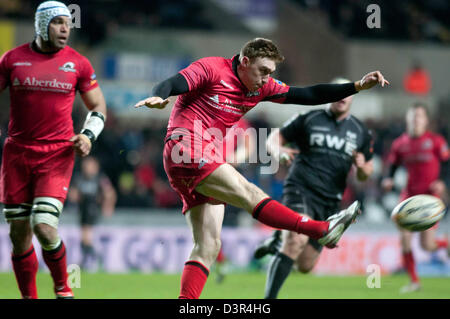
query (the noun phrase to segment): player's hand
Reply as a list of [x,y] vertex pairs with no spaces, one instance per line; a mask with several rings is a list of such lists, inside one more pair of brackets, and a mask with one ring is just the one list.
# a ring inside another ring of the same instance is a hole
[[69,141],[73,142],[73,147],[75,151],[79,156],[83,157],[87,156],[90,152],[91,150],[92,144],[89,138],[85,135],[80,133],[72,137]]
[[362,168],[365,164],[366,162],[364,154],[360,152],[353,151],[353,162],[357,168]]
[[392,190],[394,185],[394,180],[391,178],[384,178],[381,183],[381,185],[382,189],[386,192],[388,192]]
[[446,187],[445,183],[441,180],[436,180],[430,184],[430,190],[432,194],[439,197],[443,197],[444,193],[445,193]]
[[381,73],[380,71],[375,71],[367,74],[359,81],[356,82],[355,85],[357,91],[370,89],[371,88],[377,84],[379,84],[383,87],[390,84],[384,77]]
[[279,160],[280,164],[289,166],[290,164],[291,166],[292,162],[297,154],[299,153],[299,150],[287,147],[280,147],[279,158]]
[[150,97],[146,99],[142,100],[135,104],[134,108],[138,108],[142,106],[147,106],[145,107],[152,108],[162,109],[171,101],[167,98],[168,99],[163,99],[159,97],[155,96],[156,97]]

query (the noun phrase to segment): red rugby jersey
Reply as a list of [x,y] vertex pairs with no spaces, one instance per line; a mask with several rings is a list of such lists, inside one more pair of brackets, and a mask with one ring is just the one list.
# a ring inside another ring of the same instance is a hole
[[5,53],[0,60],[0,90],[9,86],[10,94],[10,117],[8,135],[13,138],[24,143],[35,142],[47,142],[66,141],[74,135],[72,117],[72,109],[75,96],[77,90],[83,93],[98,87],[94,71],[88,59],[67,45],[56,53],[49,54],[36,52],[31,48],[31,43],[27,43]]
[[409,196],[420,194],[430,194],[429,185],[439,178],[440,170],[440,162],[448,160],[450,155],[446,140],[440,135],[427,131],[422,136],[415,138],[405,133],[393,141],[388,159],[391,164],[398,165],[402,165],[406,167],[408,174],[408,182],[406,188]]
[[238,78],[236,70],[238,62],[238,55],[231,59],[220,57],[207,57],[196,61],[186,68],[180,71],[187,81],[189,86],[189,92],[179,96],[173,108],[168,124],[167,138],[178,128],[182,128],[197,136],[200,131],[194,125],[194,121],[198,120],[202,129],[214,128],[218,129],[224,138],[228,128],[232,127],[242,116],[263,100],[269,100],[273,102],[282,103],[285,99],[285,93],[289,90],[289,86],[270,77],[268,82],[256,92],[250,92]]

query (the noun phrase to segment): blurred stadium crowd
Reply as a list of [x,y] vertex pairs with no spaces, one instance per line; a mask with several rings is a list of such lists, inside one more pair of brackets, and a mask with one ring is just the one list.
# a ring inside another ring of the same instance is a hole
[[[444,43],[450,43],[450,22],[448,18],[450,7],[450,3],[445,0],[434,0],[430,1],[422,0],[398,1],[380,0],[376,1],[368,0],[290,0],[297,3],[306,10],[327,16],[330,26],[348,36],[358,38],[385,39],[405,41],[430,41]],[[97,1],[79,0],[70,2],[86,9],[82,11],[82,19],[90,32],[84,34],[90,45],[98,44],[120,25],[132,25],[153,28],[217,29],[218,25],[210,15],[206,14],[206,2],[199,0],[154,0],[150,1],[130,0],[126,1],[126,7],[120,0]],[[41,0],[3,0],[0,4],[0,17],[22,20],[28,20]],[[382,20],[383,28],[374,32],[361,27],[365,23],[367,6],[372,3],[378,4],[383,11]]]
[[[323,14],[327,15],[331,26],[348,36],[358,38],[384,39],[406,41],[429,41],[445,43],[450,43],[450,23],[448,19],[448,15],[450,8],[450,2],[443,0],[437,0],[429,1],[423,0],[401,1],[393,1],[385,0],[375,1],[365,0],[361,1],[357,0],[344,0],[340,1],[326,0],[294,0],[307,10],[315,11],[319,14]],[[382,11],[382,22],[383,27],[381,32],[371,32],[366,29],[359,27],[365,23],[367,5],[372,4],[378,4]]]

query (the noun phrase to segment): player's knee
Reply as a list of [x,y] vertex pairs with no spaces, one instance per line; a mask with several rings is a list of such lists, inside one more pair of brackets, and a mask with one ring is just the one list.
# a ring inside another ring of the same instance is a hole
[[434,241],[426,240],[428,239],[421,238],[420,243],[422,249],[426,251],[434,251],[436,249],[436,245]]
[[208,254],[214,258],[217,257],[221,247],[221,242],[220,238],[216,238],[209,240],[207,244],[207,248]]
[[268,195],[264,193],[261,189],[254,184],[248,181],[246,181],[242,186],[243,190],[241,194],[244,195],[245,205],[244,207],[250,212],[252,212],[255,206],[263,199],[268,197]]
[[283,241],[283,247],[282,249],[283,253],[290,257],[290,258],[295,259],[299,256],[304,249],[306,245],[306,242],[302,236],[302,235],[297,234],[292,232],[289,232]]
[[44,250],[51,250],[56,248],[59,246],[60,240],[57,231],[59,220],[59,216],[61,212],[63,204],[58,199],[47,197],[38,197],[33,202],[31,218],[31,225],[34,233],[38,239],[41,245]]
[[221,238],[217,238],[213,240],[213,245],[212,250],[214,254],[214,258],[216,258],[220,251],[222,243],[220,239]]
[[289,242],[284,245],[282,251],[283,253],[293,259],[296,259],[301,253],[304,247],[302,247],[300,243],[296,242]]
[[297,267],[298,271],[304,274],[306,274],[310,272],[313,268],[314,267],[314,263],[308,261],[306,262],[302,262],[297,265]]
[[32,234],[29,220],[31,212],[31,205],[24,203],[17,205],[7,205],[3,208],[3,212],[6,220],[10,225],[10,229],[9,236],[14,248],[19,248],[23,246],[27,246],[31,242]]
[[33,231],[36,236],[41,244],[41,245],[45,246],[49,244],[56,239],[54,238],[57,237],[57,233],[56,229],[48,225],[44,224],[37,224],[33,226]]

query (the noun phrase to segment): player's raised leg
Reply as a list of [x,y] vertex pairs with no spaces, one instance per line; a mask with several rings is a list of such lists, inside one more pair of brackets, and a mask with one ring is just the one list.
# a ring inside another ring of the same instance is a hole
[[38,197],[34,199],[31,213],[31,224],[33,231],[41,244],[42,250],[43,258],[50,271],[54,284],[54,292],[58,298],[73,298],[73,293],[67,282],[68,275],[67,274],[66,249],[64,243],[60,238],[57,230],[59,221],[59,217],[62,211],[63,205],[62,201],[58,199],[50,197]]
[[292,210],[271,198],[255,185],[246,180],[238,171],[228,164],[223,164],[216,169],[198,184],[195,190],[199,193],[230,204],[243,209],[250,213],[257,220],[271,227],[289,230],[304,234],[312,238],[320,240],[322,245],[326,245],[335,246],[341,235],[355,218],[359,211],[359,204],[353,205],[348,209],[330,217],[327,221],[315,221]]
[[6,204],[3,210],[6,219],[10,226],[10,237],[12,244],[12,252],[11,257],[13,268],[18,286],[21,293],[22,298],[27,299],[34,299],[38,298],[36,283],[36,274],[38,270],[38,261],[32,243],[32,237],[33,235],[30,224],[31,204],[22,203],[24,204],[12,205]]
[[322,237],[328,230],[328,222],[318,222],[313,220],[307,219],[301,222],[302,216],[276,201],[271,199],[270,197],[255,185],[246,180],[235,168],[228,164],[224,164],[219,167],[198,184],[196,191],[202,194],[230,204],[243,209],[250,213],[256,219],[272,227],[286,229],[298,232],[305,232],[316,238]]
[[198,299],[200,296],[209,274],[209,269],[216,259],[221,247],[221,243],[220,236],[224,214],[224,204],[216,204],[206,203],[194,207],[186,212],[186,217],[193,234],[194,246],[183,270],[181,281],[180,299]]

